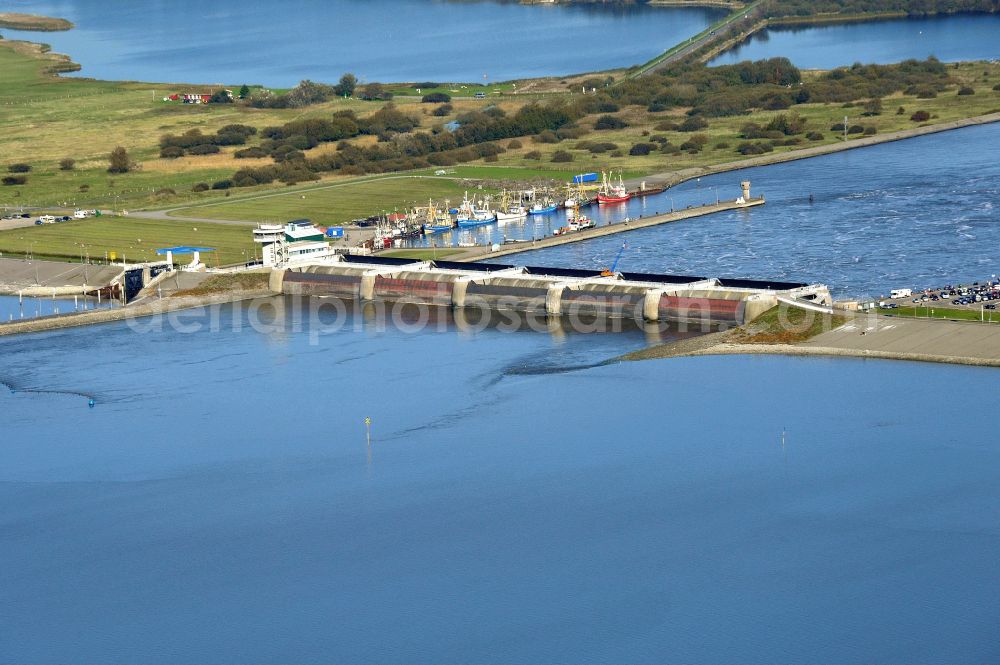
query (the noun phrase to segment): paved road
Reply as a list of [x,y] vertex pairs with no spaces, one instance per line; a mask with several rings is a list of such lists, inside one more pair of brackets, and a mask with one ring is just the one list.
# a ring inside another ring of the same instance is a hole
[[705,45],[722,37],[724,32],[736,21],[744,21],[750,13],[756,11],[757,7],[761,4],[761,0],[751,3],[741,11],[729,17],[724,23],[719,25],[707,34],[695,38],[679,50],[653,65],[636,73],[636,77],[645,75],[682,60]]
[[942,357],[958,357],[994,361],[1000,361],[1000,324],[911,319],[902,319],[880,316],[860,316],[851,322],[839,328],[819,335],[801,346],[908,355]]

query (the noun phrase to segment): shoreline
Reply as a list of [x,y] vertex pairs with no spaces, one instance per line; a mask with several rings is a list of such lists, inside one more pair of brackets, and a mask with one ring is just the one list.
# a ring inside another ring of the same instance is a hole
[[[774,355],[814,357],[872,359],[988,367],[1000,367],[1000,326],[985,327],[977,322],[962,322],[936,319],[904,320],[892,317],[856,315],[842,324],[801,341],[784,343],[776,342],[741,342],[735,336],[745,328],[738,328],[653,347],[620,356],[616,360],[633,362],[684,357],[742,355]],[[940,349],[950,349],[952,353],[941,353]]]
[[705,349],[665,354],[646,358],[627,358],[629,362],[686,357],[748,355],[773,355],[811,357],[846,358],[889,360],[987,367],[1000,367],[1000,360],[973,358],[969,357],[870,350],[854,350],[829,347],[811,347],[795,345],[765,344],[739,344],[722,342]]
[[74,28],[74,24],[66,19],[33,14],[14,12],[0,12],[0,28],[23,31],[48,32],[68,31]]
[[989,114],[917,127],[884,134],[853,139],[846,142],[834,143],[778,153],[772,153],[748,159],[699,167],[692,167],[675,171],[656,173],[626,181],[627,187],[634,188],[644,181],[649,186],[662,186],[670,188],[696,178],[739,170],[807,159],[850,150],[862,148],[975,126],[985,125],[1000,122],[1000,111]]

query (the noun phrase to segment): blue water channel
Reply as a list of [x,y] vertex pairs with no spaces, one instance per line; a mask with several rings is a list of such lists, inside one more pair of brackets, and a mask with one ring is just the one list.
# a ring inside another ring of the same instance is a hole
[[0,339],[0,404],[0,662],[462,663],[865,662],[984,663],[1000,660],[997,550],[1000,542],[1000,450],[990,432],[997,404],[995,370],[879,361],[712,357],[601,365],[600,361],[651,342],[643,330],[616,334],[516,331],[415,315],[349,315],[319,314],[322,331],[291,300],[280,300],[280,319],[271,307],[222,308],[209,314]]
[[[749,277],[826,282],[837,296],[876,296],[897,288],[927,288],[983,279],[1000,273],[1000,164],[995,157],[1000,148],[1000,125],[985,125],[838,153],[800,161],[735,171],[689,181],[666,192],[616,206],[590,206],[585,213],[602,224],[697,204],[738,197],[740,181],[751,180],[753,195],[764,194],[768,204],[753,209],[717,214],[501,258],[499,262],[595,269],[610,266],[625,240],[629,243],[620,266],[621,270],[726,277]],[[538,238],[565,223],[562,212],[545,221],[530,220],[526,225],[455,231],[445,238],[435,236],[417,243],[501,242],[504,237]]]
[[9,0],[6,10],[65,17],[77,25],[72,31],[55,33],[1,31],[6,38],[49,42],[55,51],[66,53],[84,67],[78,75],[113,80],[219,83],[237,86],[245,82],[288,88],[303,79],[333,83],[347,70],[363,81],[438,81],[488,83],[528,77],[552,76],[632,66],[647,61],[727,14],[718,8],[657,8],[645,6],[559,5],[523,5],[513,2],[446,0],[293,0],[279,3],[220,0],[213,2],[138,0],[109,6],[100,0]]
[[10,296],[0,296],[0,323],[82,311],[112,306],[109,302],[98,303],[96,297],[58,298],[41,298]]
[[870,22],[819,25],[800,27],[772,28],[753,35],[744,43],[712,60],[713,65],[785,56],[799,67],[813,69],[830,69],[859,62],[884,64],[898,62],[911,58],[922,59],[932,56],[947,62],[1000,59],[1000,14],[959,14],[948,16],[914,17]]

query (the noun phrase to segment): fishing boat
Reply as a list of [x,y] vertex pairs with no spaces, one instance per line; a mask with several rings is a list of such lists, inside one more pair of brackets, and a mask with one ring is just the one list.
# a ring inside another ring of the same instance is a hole
[[496,211],[496,218],[498,223],[520,222],[525,220],[528,216],[528,212],[523,206],[517,205],[513,205],[508,207],[506,211]]
[[538,215],[551,214],[557,210],[557,205],[547,198],[546,200],[534,203],[528,211],[528,214],[533,215]]
[[497,222],[497,216],[489,207],[489,202],[485,201],[482,208],[477,208],[474,202],[470,201],[466,195],[457,215],[457,224],[459,228],[471,228],[491,224]]
[[593,228],[597,225],[585,215],[580,214],[579,208],[579,204],[575,204],[572,209],[567,214],[568,221],[566,225],[553,231],[553,235],[565,235],[565,234],[579,231],[590,228]]
[[449,203],[445,201],[445,210],[438,211],[433,202],[429,202],[424,225],[424,233],[427,234],[439,233],[451,230],[455,226],[455,222],[446,211]]
[[498,223],[518,222],[523,221],[527,218],[528,212],[524,206],[517,202],[511,203],[505,191],[500,208],[496,212],[496,218]]
[[622,180],[621,174],[619,174],[619,184],[614,184],[609,178],[607,174],[602,172],[602,183],[598,195],[598,204],[612,204],[625,202],[630,199],[630,195]]

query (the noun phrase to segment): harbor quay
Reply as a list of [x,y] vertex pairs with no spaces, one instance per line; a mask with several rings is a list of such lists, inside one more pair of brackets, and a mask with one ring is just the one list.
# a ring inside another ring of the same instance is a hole
[[761,196],[753,198],[741,198],[709,204],[688,207],[670,212],[626,219],[622,221],[580,230],[572,233],[550,236],[535,240],[511,243],[491,248],[476,247],[454,256],[455,260],[473,261],[504,256],[576,242],[684,220],[717,213],[765,205],[765,198]]

